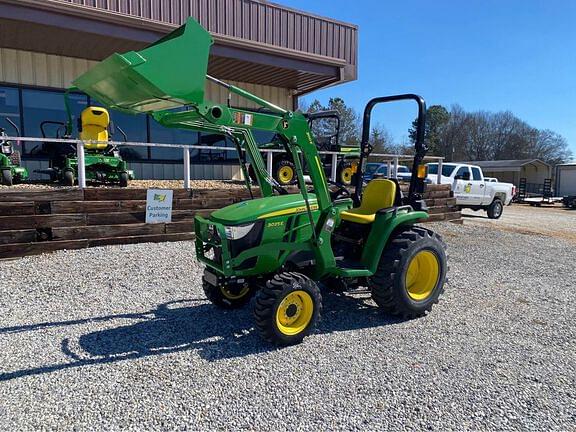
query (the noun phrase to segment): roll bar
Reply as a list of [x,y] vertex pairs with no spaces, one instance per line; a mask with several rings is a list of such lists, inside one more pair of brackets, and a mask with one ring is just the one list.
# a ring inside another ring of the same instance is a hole
[[426,117],[426,104],[424,100],[421,96],[414,94],[401,94],[374,98],[369,101],[365,107],[363,115],[362,134],[360,149],[360,160],[358,169],[355,180],[355,190],[353,195],[353,199],[356,205],[359,205],[361,199],[363,182],[363,174],[366,161],[373,149],[369,142],[370,136],[371,114],[374,107],[379,104],[408,100],[412,100],[416,102],[418,106],[418,112],[416,132],[415,152],[411,179],[408,196],[405,200],[406,204],[414,204],[421,199],[420,195],[423,191],[424,179],[418,177],[418,168],[421,164],[428,149],[424,142]]

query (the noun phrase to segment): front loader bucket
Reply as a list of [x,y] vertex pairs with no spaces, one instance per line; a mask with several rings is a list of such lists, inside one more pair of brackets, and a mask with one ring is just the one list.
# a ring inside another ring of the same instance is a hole
[[107,107],[133,113],[160,111],[188,104],[202,104],[204,99],[204,91],[210,48],[213,42],[209,33],[193,19],[189,18],[186,24],[141,51],[131,51],[124,54],[113,54],[92,68],[73,82],[76,87]]

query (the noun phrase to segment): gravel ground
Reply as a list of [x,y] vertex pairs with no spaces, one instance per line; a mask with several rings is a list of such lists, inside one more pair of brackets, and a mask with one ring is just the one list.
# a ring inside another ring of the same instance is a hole
[[[183,188],[183,180],[131,180],[129,184],[128,188],[161,188],[174,189]],[[206,189],[229,188],[245,188],[244,182],[238,181],[210,180],[191,180],[191,189]],[[47,183],[35,182],[33,183],[17,184],[13,186],[0,185],[0,191],[5,190],[35,190],[56,189],[67,188],[69,187],[54,183],[53,184]],[[101,185],[91,186],[89,183],[88,187],[105,188],[117,188],[117,185]]]
[[451,271],[445,297],[428,317],[410,321],[393,320],[379,313],[365,294],[325,295],[325,313],[318,331],[298,346],[275,350],[261,341],[254,331],[249,310],[219,311],[205,301],[200,286],[200,267],[194,260],[193,243],[119,246],[62,252],[0,263],[0,430],[60,429],[65,430],[172,430],[177,429],[218,430],[574,430],[576,422],[576,351],[574,319],[574,266],[576,251],[572,243],[478,226],[435,225],[449,245]]
[[550,238],[564,239],[569,241],[576,242],[576,211],[571,209],[564,208],[560,203],[553,206],[534,207],[527,205],[512,204],[514,205],[504,207],[504,211],[500,219],[496,220],[489,219],[484,211],[479,211],[475,212],[468,209],[463,210],[464,219],[466,224],[489,227],[493,229],[524,234],[535,234]]

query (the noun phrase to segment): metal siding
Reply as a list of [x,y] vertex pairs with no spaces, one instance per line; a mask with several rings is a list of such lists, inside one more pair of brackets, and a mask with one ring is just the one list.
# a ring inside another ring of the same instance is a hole
[[[75,78],[83,73],[96,63],[88,60],[8,49],[0,47],[0,82],[58,88],[67,88]],[[237,82],[229,82],[232,84],[246,89],[284,108],[291,109],[292,105],[292,98],[290,90],[283,88]],[[226,103],[227,93],[225,89],[211,82],[207,82],[206,98],[215,102]],[[241,99],[233,94],[232,105],[256,108],[256,104]]]
[[26,51],[15,50],[4,48],[0,48],[0,82],[59,88],[65,88],[71,85],[72,80],[89,69],[95,62],[81,59],[51,55]]
[[355,65],[357,57],[356,35],[357,27],[353,25],[327,18],[312,15],[275,4],[254,0],[81,0],[60,0],[63,2],[92,7],[111,12],[178,25],[182,24],[188,16],[193,16],[212,33],[225,35],[331,57],[344,59],[350,64]]

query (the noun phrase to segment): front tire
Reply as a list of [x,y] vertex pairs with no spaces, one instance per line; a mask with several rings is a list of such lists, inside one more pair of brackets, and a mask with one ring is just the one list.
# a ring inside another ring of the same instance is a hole
[[254,316],[257,329],[263,339],[277,345],[291,345],[299,343],[313,330],[320,318],[322,306],[322,298],[318,286],[309,278],[301,274],[293,272],[286,272],[274,275],[257,294],[254,305]]
[[413,226],[395,234],[382,254],[376,273],[367,281],[372,293],[372,298],[381,309],[388,313],[406,318],[416,318],[424,315],[432,309],[433,305],[439,301],[439,297],[443,292],[447,269],[446,247],[439,235],[420,227]]
[[66,170],[63,174],[63,181],[64,185],[69,186],[74,186],[75,179],[74,176],[74,172],[70,170]]
[[129,176],[127,172],[121,172],[119,175],[119,186],[123,188],[127,187],[128,185],[129,180]]
[[223,309],[235,309],[243,307],[251,298],[254,292],[254,288],[247,283],[237,286],[214,286],[203,279],[203,290],[208,300],[215,305]]
[[503,212],[503,205],[502,201],[498,198],[495,198],[491,204],[486,209],[488,217],[491,219],[499,219],[501,216]]

